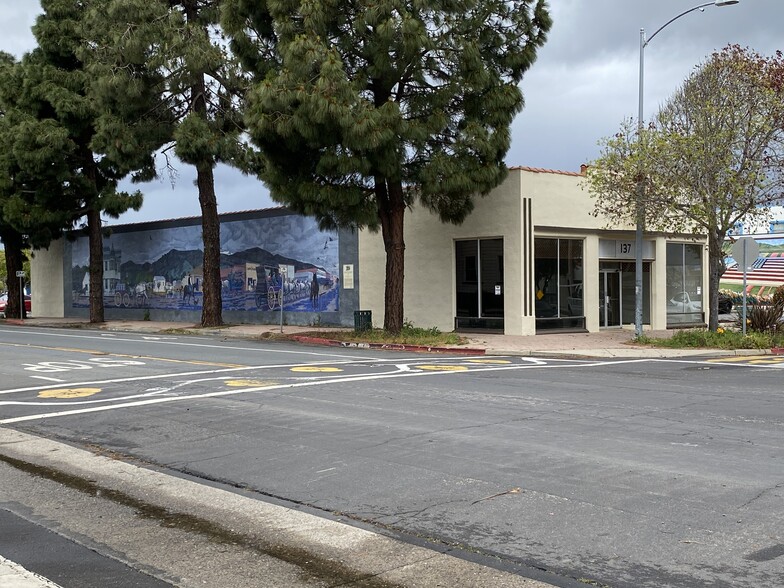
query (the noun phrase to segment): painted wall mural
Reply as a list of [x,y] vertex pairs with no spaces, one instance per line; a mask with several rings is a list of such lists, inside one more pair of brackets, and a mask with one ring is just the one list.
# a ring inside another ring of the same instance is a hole
[[[313,219],[291,214],[229,221],[221,220],[221,273],[223,309],[231,311],[266,311],[283,309],[288,312],[330,312],[339,310],[339,244],[337,232],[321,231]],[[201,310],[203,281],[201,225],[144,230],[117,232],[104,239],[103,295],[105,308],[148,308],[174,310]],[[89,307],[88,237],[80,237],[72,245],[72,279],[73,307]]]

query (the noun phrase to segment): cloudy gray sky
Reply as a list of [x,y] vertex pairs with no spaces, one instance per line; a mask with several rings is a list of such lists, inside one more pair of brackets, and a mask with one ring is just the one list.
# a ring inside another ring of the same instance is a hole
[[[507,158],[507,164],[576,171],[581,164],[598,156],[597,140],[615,132],[623,118],[636,117],[639,70],[639,29],[644,28],[649,36],[670,19],[701,2],[693,0],[549,0],[554,22],[548,40],[522,84],[526,106],[513,125],[513,143]],[[784,0],[740,0],[739,4],[721,8],[713,6],[688,14],[670,25],[652,40],[645,51],[645,114],[649,118],[696,66],[714,51],[732,42],[766,55],[784,49],[781,30],[784,19]],[[193,174],[189,166],[180,166],[174,187],[168,176],[141,187],[145,195],[145,204],[139,212],[125,213],[118,222],[135,222],[200,214]],[[35,45],[29,29],[41,8],[37,0],[0,0],[0,49],[20,56]],[[263,184],[226,168],[219,168],[216,178],[220,213],[274,206]]]

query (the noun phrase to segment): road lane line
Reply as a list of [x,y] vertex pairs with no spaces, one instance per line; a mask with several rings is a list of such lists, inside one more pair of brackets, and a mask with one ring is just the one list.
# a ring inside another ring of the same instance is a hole
[[[71,386],[89,386],[107,384],[152,380],[168,378],[239,372],[251,370],[288,369],[305,366],[340,365],[346,366],[353,365],[362,365],[374,362],[397,366],[394,362],[400,362],[399,358],[380,359],[376,358],[360,359],[354,358],[350,360],[310,362],[306,364],[300,363],[245,366],[213,370],[186,372],[172,372],[142,376],[103,380],[93,380],[67,383]],[[55,384],[23,387],[4,390],[0,389],[0,395],[11,394],[20,392],[35,391],[51,388]],[[432,363],[438,360],[431,358],[427,360],[415,358],[408,361],[413,365],[426,361]],[[441,361],[449,361],[462,360],[462,358],[445,357]]]
[[[240,387],[277,385],[277,381],[259,381],[250,379],[242,380],[230,379],[232,376],[222,376],[214,378],[206,378],[191,380],[184,380],[176,383],[169,387],[147,389],[142,393],[89,400],[48,402],[20,400],[0,401],[0,406],[68,406],[117,402],[137,398],[144,398],[155,395],[170,393],[174,390],[192,384],[214,381],[223,380],[227,386]],[[300,382],[321,382],[328,383],[336,378],[345,378],[345,374],[335,372],[343,372],[335,368],[322,372],[324,374],[304,377],[296,376],[283,376],[277,379],[283,379]],[[49,387],[42,387],[38,396],[43,398],[45,393],[53,390]],[[399,371],[387,372],[387,375],[409,371],[409,369],[397,369]],[[83,386],[87,384],[72,384],[71,388]],[[381,366],[398,368],[402,366]]]
[[218,367],[245,367],[240,364],[234,364],[204,361],[205,360],[184,360],[132,354],[124,354],[91,349],[85,349],[29,344],[7,343],[0,343],[0,345],[12,347],[22,347],[28,349],[37,349],[68,352],[71,353],[80,353],[110,357],[138,359],[176,363],[181,363],[197,365],[210,365]]
[[59,378],[54,378],[42,376],[28,376],[31,378],[38,379],[55,382],[60,383],[66,382],[66,380],[58,379]]
[[[254,370],[287,369],[304,366],[359,364],[382,361],[391,362],[395,360],[380,360],[374,358],[365,360],[328,361],[314,362],[307,364],[298,363],[265,365],[247,366],[210,370],[186,372],[171,372],[163,374],[158,374],[102,380],[94,380],[69,383],[69,386],[87,386],[153,380],[168,378],[184,377],[225,373],[233,373]],[[53,387],[55,383],[51,385],[31,386],[4,390],[0,390],[0,395],[31,391],[37,391]]]
[[[769,358],[772,356],[764,355],[758,356],[748,356],[741,358],[735,356],[723,358],[714,358],[698,360],[676,359],[668,359],[652,358],[648,361],[655,362],[663,362],[689,364],[709,366],[727,366],[743,368],[744,367],[775,369],[777,370],[784,366],[780,363],[769,363],[763,364],[759,362],[760,358]],[[753,357],[757,360],[753,362],[748,361]]]
[[[319,357],[337,357],[349,359],[357,356],[340,354],[303,351],[284,350],[267,347],[246,347],[212,344],[189,343],[181,341],[155,340],[143,340],[136,338],[128,338],[114,337],[111,341],[122,341],[155,345],[173,345],[177,346],[207,348],[212,349],[250,351],[257,352],[262,351],[266,353],[309,355]],[[52,333],[44,331],[37,331],[22,329],[6,329],[0,328],[0,333],[9,333],[13,332],[14,335],[34,335],[54,337],[73,338],[94,340],[93,339],[105,341],[101,336],[76,335],[61,333]],[[0,342],[1,345],[9,343]]]
[[[41,401],[19,400],[0,401],[0,406],[66,406],[96,404],[105,404],[139,398],[143,398],[170,393],[180,388],[194,384],[216,381],[223,381],[227,386],[240,387],[266,387],[277,384],[278,381],[237,380],[230,376],[221,376],[213,378],[205,378],[179,381],[168,387],[150,388],[141,393],[88,400],[79,400],[48,402]],[[305,377],[289,376],[283,376],[283,379],[300,382],[323,382],[327,383],[336,378],[346,378],[345,374],[336,374],[332,372],[325,372],[324,374]],[[45,393],[53,391],[51,387],[42,387],[38,396],[43,398]],[[72,387],[86,385],[84,384],[74,384]],[[389,376],[398,372],[388,372]],[[381,366],[385,367],[399,367],[397,366]]]
[[[212,370],[160,374],[104,380],[93,380],[68,383],[73,387],[155,380],[170,378],[227,373],[232,373],[252,370],[283,369],[306,365],[311,366],[334,364],[345,365],[361,364],[375,362],[392,363],[400,359],[383,359],[371,358],[366,360],[329,361],[315,362],[308,364],[283,364],[241,367]],[[598,361],[582,360],[558,360],[562,365],[532,363],[508,366],[471,369],[472,372],[485,371],[494,371],[512,369],[524,369],[548,367],[586,367],[632,363],[638,363],[655,360],[643,359]],[[4,390],[0,390],[0,395],[4,395],[22,392],[45,390],[56,386],[56,384],[48,385],[24,387]],[[428,360],[421,359],[412,359],[409,364],[416,365]],[[301,378],[305,380],[316,379],[323,382],[323,377]],[[460,358],[443,358],[447,361],[454,361]],[[397,371],[387,375],[398,375]],[[398,368],[400,364],[393,364]]]
[[[44,420],[53,418],[105,411],[173,402],[185,400],[197,400],[223,397],[256,392],[282,390],[316,386],[323,386],[325,382],[321,381],[308,381],[232,390],[226,390],[181,396],[168,396],[130,402],[122,402],[115,404],[17,417],[13,417],[0,420],[0,425],[37,420]],[[534,364],[529,364],[517,366],[486,367],[463,371],[424,371],[353,376],[347,376],[343,378],[332,379],[329,383],[348,383],[396,378],[455,375],[491,371],[526,370],[531,369],[560,369],[578,367],[593,367],[620,363],[600,361],[595,363],[586,364],[552,365],[545,366]],[[624,363],[633,363],[646,360],[632,360]]]

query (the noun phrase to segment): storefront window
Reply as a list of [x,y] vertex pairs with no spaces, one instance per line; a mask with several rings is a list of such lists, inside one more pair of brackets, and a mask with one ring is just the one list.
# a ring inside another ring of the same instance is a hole
[[667,320],[668,326],[688,324],[700,324],[704,322],[703,311],[703,297],[702,246],[694,244],[667,243]]
[[585,325],[583,302],[583,240],[539,238],[535,240],[535,313],[537,330],[558,329],[583,329]]

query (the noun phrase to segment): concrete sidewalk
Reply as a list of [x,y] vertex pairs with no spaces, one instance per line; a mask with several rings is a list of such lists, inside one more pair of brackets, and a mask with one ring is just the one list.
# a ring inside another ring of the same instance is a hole
[[[591,358],[662,358],[707,356],[770,355],[771,350],[752,349],[748,350],[680,349],[659,348],[634,343],[634,332],[630,329],[608,329],[597,333],[557,333],[528,336],[515,336],[499,334],[467,334],[465,345],[428,349],[415,346],[385,346],[389,349],[403,349],[413,351],[472,353],[492,355],[511,355]],[[73,318],[36,318],[23,320],[8,319],[0,324],[17,325],[31,327],[54,327],[157,334],[217,335],[228,338],[251,339],[285,337],[308,344],[330,344],[330,340],[316,339],[307,335],[315,332],[324,333],[351,330],[347,328],[320,327],[283,325],[282,334],[280,325],[241,324],[210,328],[179,322],[111,320],[101,324],[90,324],[87,319]],[[646,335],[657,338],[670,337],[674,331],[645,331]],[[350,344],[351,348],[375,345]]]
[[[137,528],[129,536],[111,529],[111,518],[100,537],[93,538],[112,551],[149,570],[158,570],[153,576],[176,585],[241,586],[304,588],[351,586],[371,588],[435,588],[439,587],[494,588],[554,588],[551,584],[461,558],[452,547],[434,542],[426,547],[403,542],[393,537],[299,510],[258,500],[239,491],[234,492],[95,453],[52,440],[0,427],[0,460],[25,471],[34,471],[43,484],[50,480],[62,485],[61,493],[85,492],[95,498],[83,505],[77,499],[59,500],[52,506],[36,501],[36,515],[54,522],[66,536],[82,534],[81,522],[95,507],[97,512],[107,513],[106,507],[96,507],[95,501],[112,501],[129,509],[134,517],[159,519],[161,523],[154,525],[155,541],[136,541]],[[165,566],[155,555],[161,542],[172,541],[184,529],[195,544],[189,548],[201,552],[204,544],[211,560]],[[53,588],[57,585],[0,558],[0,586],[11,588]],[[237,550],[250,557],[234,573],[224,570],[222,562]],[[242,583],[228,579],[241,576],[249,574],[254,578]],[[545,577],[550,574],[531,569],[529,573]],[[216,553],[214,544],[222,546]]]

